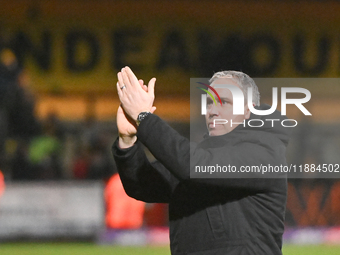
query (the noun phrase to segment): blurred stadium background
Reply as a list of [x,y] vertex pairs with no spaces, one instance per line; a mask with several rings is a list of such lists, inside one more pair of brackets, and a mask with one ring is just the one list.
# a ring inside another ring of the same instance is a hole
[[[138,203],[125,197],[116,174],[115,166],[110,154],[110,146],[116,138],[115,113],[119,103],[115,92],[116,72],[128,64],[138,76],[148,81],[153,76],[157,77],[156,98],[157,114],[166,120],[185,136],[189,137],[190,99],[189,77],[210,77],[214,72],[227,69],[242,70],[253,77],[288,78],[308,77],[338,78],[340,74],[340,3],[336,1],[277,1],[271,0],[253,1],[201,0],[197,1],[79,0],[2,0],[0,4],[0,170],[0,250],[2,254],[168,254],[167,205]],[[325,179],[311,178],[290,179],[289,184],[284,241],[284,254],[340,254],[340,183],[338,178]],[[324,87],[320,85],[317,93],[312,94],[312,117],[308,120],[297,114],[293,117],[299,121],[286,157],[290,163],[339,164],[340,142],[340,120],[339,87]]]

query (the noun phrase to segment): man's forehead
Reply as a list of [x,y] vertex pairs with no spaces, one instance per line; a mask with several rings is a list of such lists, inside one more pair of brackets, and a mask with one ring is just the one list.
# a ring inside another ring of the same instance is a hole
[[226,98],[232,98],[232,93],[230,90],[230,89],[224,87],[220,88],[218,88],[215,86],[219,84],[224,85],[232,85],[237,87],[240,89],[241,89],[236,80],[230,75],[229,75],[230,77],[225,76],[217,79],[213,81],[210,86],[213,87],[220,96]]
[[212,87],[221,92],[218,93],[221,93],[223,91],[227,91],[231,93],[229,89],[227,88],[217,88],[216,86],[220,84],[223,85],[231,85],[235,86],[239,88],[241,88],[235,79],[231,77],[231,78],[226,77],[222,77],[215,80],[209,85]]

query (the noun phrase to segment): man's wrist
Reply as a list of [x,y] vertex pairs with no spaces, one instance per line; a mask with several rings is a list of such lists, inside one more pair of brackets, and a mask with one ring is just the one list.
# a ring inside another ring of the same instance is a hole
[[119,139],[118,142],[119,148],[124,149],[125,149],[129,148],[133,146],[137,140],[137,136],[136,135],[128,136],[119,135]]

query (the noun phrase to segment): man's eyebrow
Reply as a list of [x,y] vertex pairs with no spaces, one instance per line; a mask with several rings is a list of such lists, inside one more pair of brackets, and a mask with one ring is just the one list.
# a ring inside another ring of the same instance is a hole
[[234,99],[227,97],[220,97],[222,101],[223,100],[228,101],[232,101]]

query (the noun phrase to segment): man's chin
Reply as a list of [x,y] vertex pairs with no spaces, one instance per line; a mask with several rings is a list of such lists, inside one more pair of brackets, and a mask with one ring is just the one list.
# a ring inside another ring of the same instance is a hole
[[209,136],[218,136],[223,135],[229,132],[230,131],[223,129],[213,128],[209,130]]

